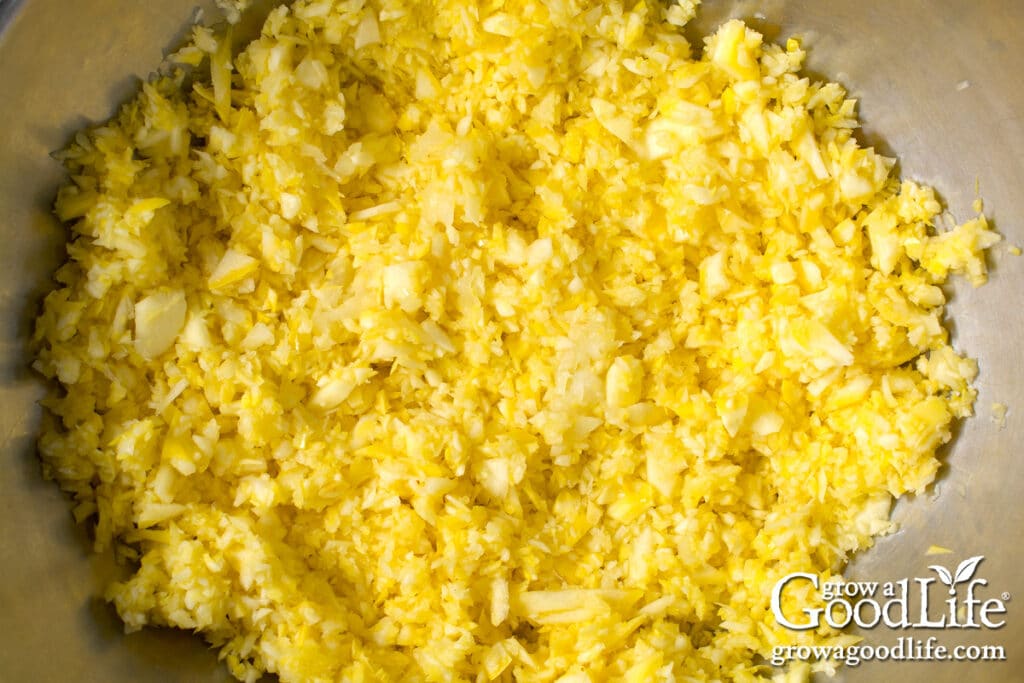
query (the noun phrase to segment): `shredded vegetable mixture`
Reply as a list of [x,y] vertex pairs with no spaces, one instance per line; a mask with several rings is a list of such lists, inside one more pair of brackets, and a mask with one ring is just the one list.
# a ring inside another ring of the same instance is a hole
[[72,227],[69,257],[38,321],[36,369],[55,380],[40,445],[47,472],[74,496],[76,516],[95,528],[97,549],[113,546],[130,570],[108,593],[129,630],[153,623],[200,631],[240,680],[275,671],[283,681],[752,681],[778,674],[763,661],[773,645],[844,642],[836,632],[798,633],[777,627],[768,608],[773,583],[789,572],[839,573],[849,555],[890,530],[890,502],[933,481],[952,420],[971,414],[976,365],[953,350],[941,322],[947,275],[985,280],[984,250],[998,240],[982,216],[948,231],[934,228],[941,207],[930,189],[893,177],[891,161],[857,144],[855,105],[840,86],[800,76],[804,53],[796,40],[777,47],[737,20],[694,47],[680,33],[695,5],[586,0],[301,0],[272,12],[259,38],[233,56],[229,37],[201,27],[175,59],[195,67],[194,83],[179,72],[153,80],[109,123],[81,133],[63,156],[72,177],[57,199],[57,214]]

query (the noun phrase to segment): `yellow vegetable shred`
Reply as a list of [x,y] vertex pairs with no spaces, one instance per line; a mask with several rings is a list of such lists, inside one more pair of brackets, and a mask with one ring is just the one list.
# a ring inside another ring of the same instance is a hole
[[113,546],[131,571],[107,593],[129,630],[161,624],[201,632],[242,681],[273,671],[284,681],[755,681],[774,675],[764,659],[775,645],[839,642],[834,631],[795,633],[776,626],[768,607],[773,582],[793,571],[838,575],[849,556],[888,531],[891,500],[929,486],[953,421],[971,414],[976,365],[953,350],[941,321],[947,276],[985,280],[984,250],[999,240],[982,215],[950,231],[934,227],[941,207],[932,189],[893,176],[893,161],[857,144],[855,106],[842,87],[801,76],[804,52],[796,40],[777,47],[737,20],[725,24],[702,45],[691,46],[680,32],[697,5],[583,0],[300,0],[271,12],[257,38],[233,56],[228,37],[200,27],[180,57],[198,70],[156,77],[108,123],[81,133],[63,156],[71,176],[55,207],[74,235],[38,323],[36,368],[55,383],[39,445],[46,469],[74,499],[76,516],[94,526],[97,549]]

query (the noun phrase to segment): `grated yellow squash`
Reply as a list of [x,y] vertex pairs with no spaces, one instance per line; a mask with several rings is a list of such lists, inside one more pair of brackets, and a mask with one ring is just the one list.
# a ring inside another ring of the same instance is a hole
[[940,205],[931,189],[894,177],[892,161],[857,145],[855,104],[839,85],[804,78],[800,43],[773,45],[738,20],[725,24],[701,46],[690,46],[680,33],[697,4],[582,0],[299,0],[270,14],[259,37],[232,56],[229,37],[201,27],[175,59],[198,67],[194,84],[178,71],[154,79],[108,123],[80,133],[63,157],[71,175],[55,207],[72,232],[68,256],[37,323],[37,370],[55,380],[39,445],[47,473],[73,496],[75,516],[94,528],[97,550],[113,546],[130,570],[107,594],[130,630],[156,623],[201,632],[242,681],[273,671],[284,681],[756,681],[778,674],[763,661],[774,645],[844,642],[836,632],[793,633],[777,626],[767,608],[773,583],[791,571],[838,574],[849,555],[891,530],[890,503],[931,483],[953,420],[971,414],[976,364],[952,349],[942,324],[943,284],[952,272],[985,280],[984,250],[999,240],[982,216],[948,231],[934,228]]

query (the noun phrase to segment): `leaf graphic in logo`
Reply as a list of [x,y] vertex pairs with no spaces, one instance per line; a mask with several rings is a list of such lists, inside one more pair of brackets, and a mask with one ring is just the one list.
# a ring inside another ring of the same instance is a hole
[[941,582],[949,587],[950,594],[954,594],[954,579],[950,572],[944,567],[936,565],[930,565],[929,568],[935,571],[939,576]]
[[964,582],[970,580],[979,565],[985,556],[974,556],[963,561],[957,568],[954,578],[954,583]]
[[949,595],[955,595],[955,588],[956,584],[970,580],[984,556],[975,556],[965,560],[959,564],[954,575],[952,574],[944,567],[936,565],[930,565],[929,568],[935,571],[939,576],[941,582],[949,587]]

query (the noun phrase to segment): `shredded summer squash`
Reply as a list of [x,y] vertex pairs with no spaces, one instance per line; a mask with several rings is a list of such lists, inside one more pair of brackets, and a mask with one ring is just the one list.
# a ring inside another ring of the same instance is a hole
[[764,662],[773,645],[847,643],[836,631],[797,633],[777,626],[768,607],[773,583],[791,571],[838,575],[850,555],[891,530],[891,501],[932,482],[953,420],[971,414],[976,364],[954,352],[941,321],[949,274],[985,281],[984,250],[999,240],[982,216],[950,230],[935,227],[941,208],[932,190],[894,176],[893,161],[857,144],[855,104],[840,86],[803,77],[801,44],[772,45],[738,20],[692,47],[680,31],[697,10],[694,1],[502,0],[299,0],[270,14],[258,38],[234,54],[227,34],[200,26],[174,60],[190,67],[153,78],[110,122],[80,133],[63,157],[71,176],[55,207],[71,231],[68,256],[37,323],[35,368],[54,382],[39,447],[48,473],[73,496],[75,517],[94,528],[97,550],[113,546],[128,572],[107,594],[130,631],[151,623],[198,631],[221,652],[234,676],[251,682],[266,670],[286,681],[754,681],[785,674]]

